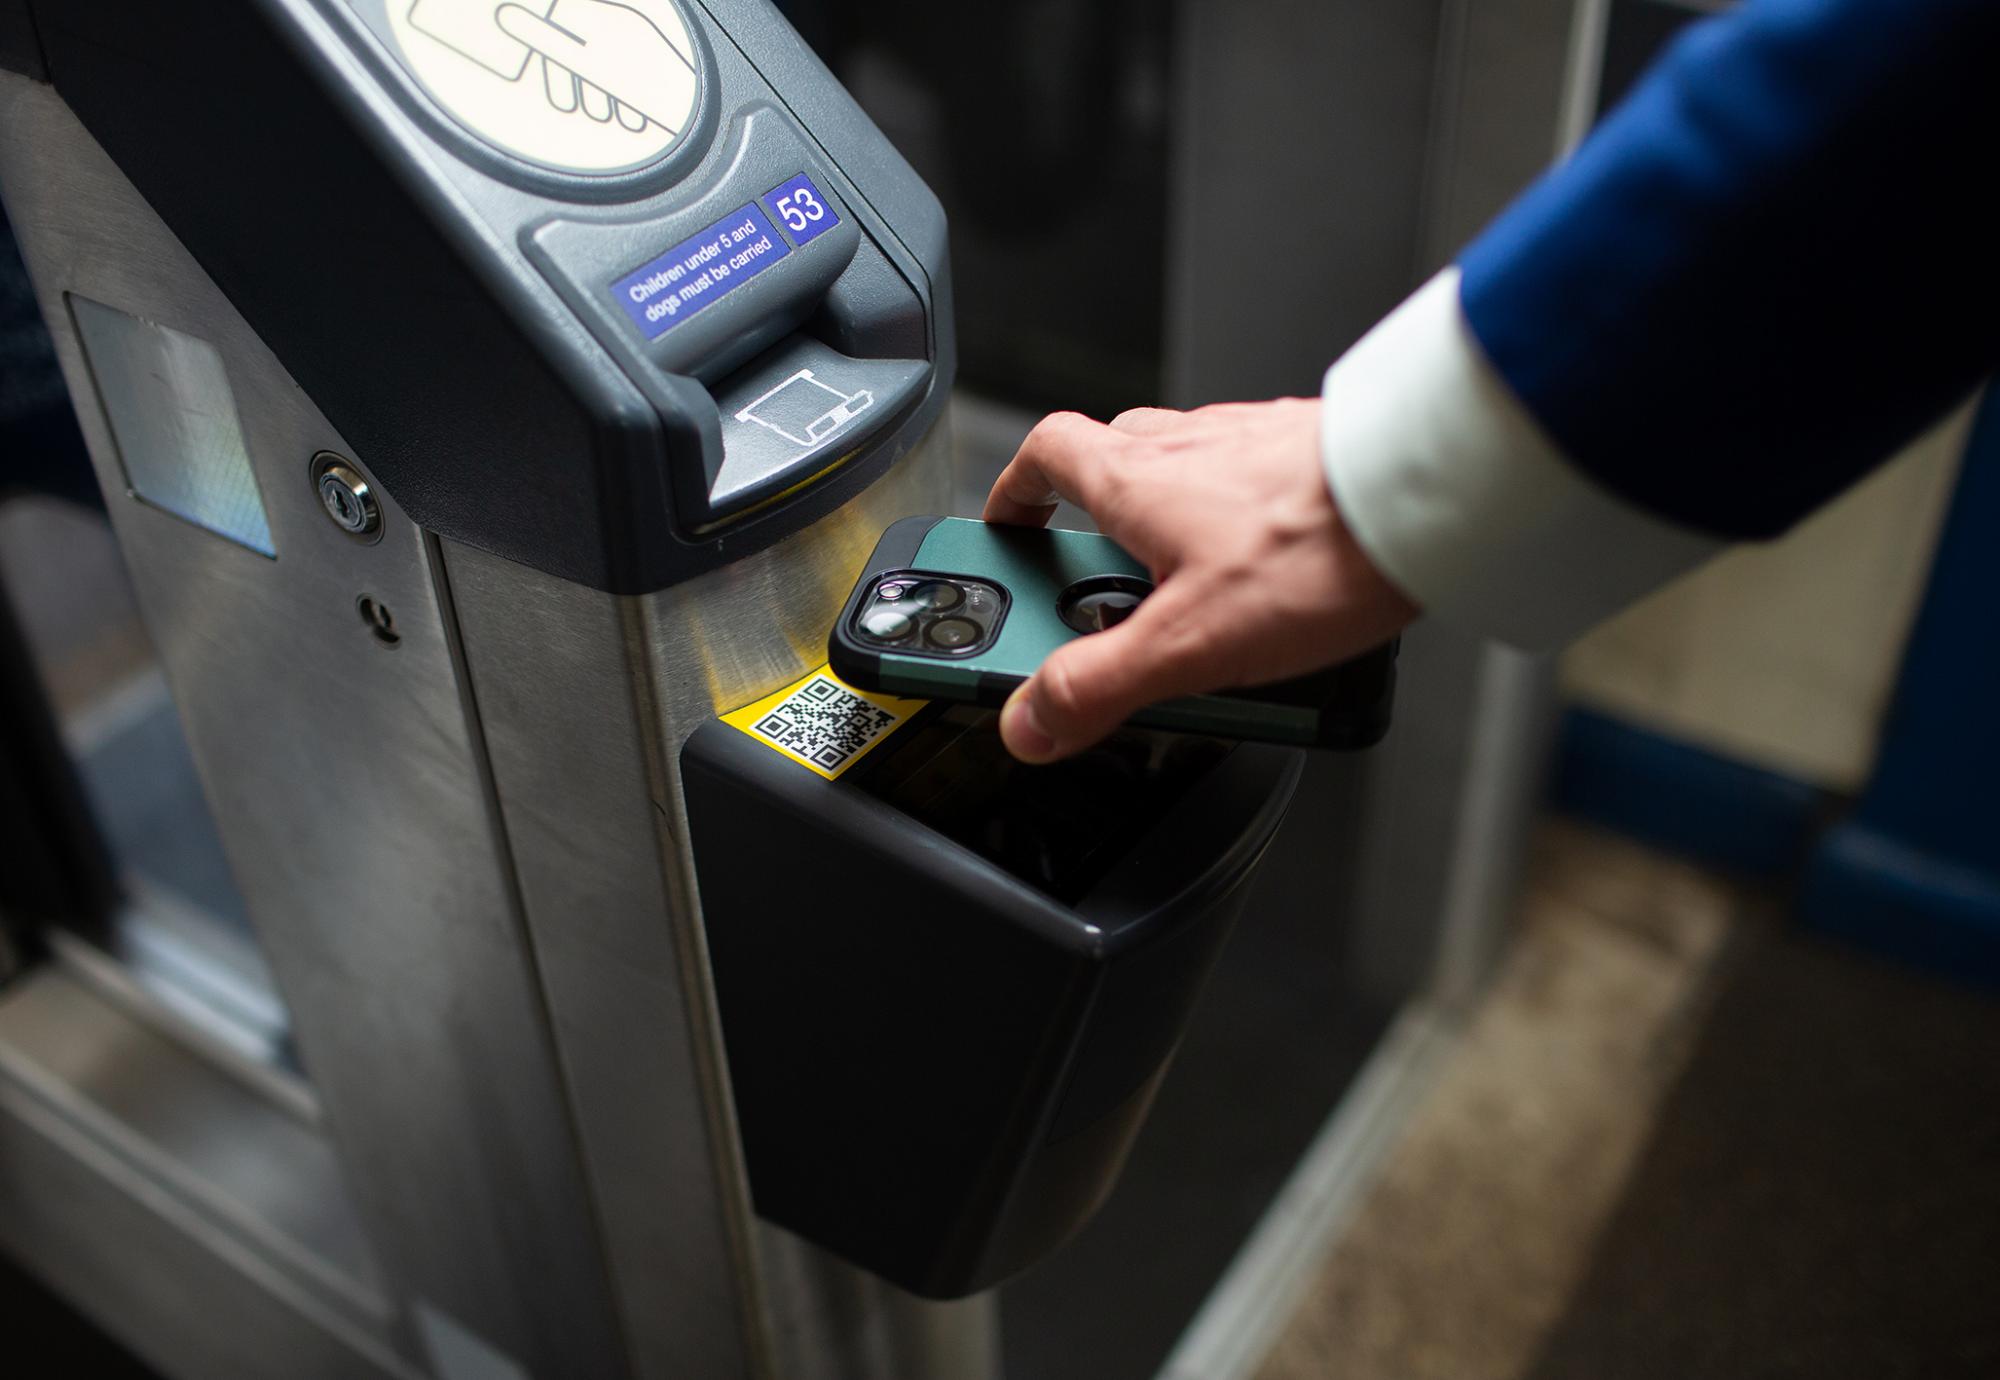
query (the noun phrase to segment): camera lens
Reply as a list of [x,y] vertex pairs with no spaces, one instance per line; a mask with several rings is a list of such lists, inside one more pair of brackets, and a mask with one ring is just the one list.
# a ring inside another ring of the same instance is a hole
[[964,618],[951,617],[937,620],[926,629],[925,637],[932,645],[948,651],[962,650],[977,643],[984,634],[984,630],[976,623]]
[[1058,602],[1058,613],[1066,625],[1080,633],[1100,632],[1123,622],[1153,589],[1149,582],[1130,576],[1095,576],[1078,582],[1066,589]]
[[872,639],[884,642],[899,641],[908,635],[914,627],[914,621],[910,616],[895,608],[875,608],[865,614],[860,621],[861,631]]
[[1140,596],[1123,591],[1111,591],[1083,596],[1073,606],[1074,620],[1072,624],[1081,623],[1093,631],[1100,631],[1115,626],[1129,616],[1140,604]]
[[957,585],[940,580],[930,580],[919,584],[908,590],[907,599],[918,608],[939,612],[945,612],[956,608],[965,600],[965,594]]

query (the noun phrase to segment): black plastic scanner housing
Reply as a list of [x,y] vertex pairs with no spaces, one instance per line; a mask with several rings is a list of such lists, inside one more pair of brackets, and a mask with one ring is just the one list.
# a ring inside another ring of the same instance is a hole
[[[677,4],[698,70],[695,112],[674,144],[630,170],[586,173],[539,164],[479,135],[416,75],[394,32],[413,0],[27,0],[0,0],[0,66],[45,78],[284,366],[368,475],[424,531],[595,590],[647,595],[761,551],[843,507],[929,436],[948,399],[956,361],[944,216],[935,198],[771,3]],[[808,179],[832,223],[806,241],[773,224],[769,265],[657,336],[629,317],[614,286],[625,276],[733,221],[796,176]],[[770,400],[799,378],[827,412],[774,428]]]
[[825,780],[720,721],[702,726],[682,754],[690,826],[731,1076],[756,1207],[761,1215],[922,1296],[956,1298],[990,1286],[1054,1250],[1084,1225],[1111,1190],[1300,774],[1296,750],[1130,731],[1080,759],[1053,767],[1023,767],[1004,754],[988,710],[934,706],[837,781]]

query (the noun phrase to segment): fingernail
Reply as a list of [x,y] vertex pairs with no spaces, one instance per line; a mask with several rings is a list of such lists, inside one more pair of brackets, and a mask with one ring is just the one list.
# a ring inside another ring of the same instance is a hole
[[1015,691],[1003,707],[1000,724],[1003,740],[1011,753],[1022,761],[1033,763],[1047,760],[1055,754],[1056,743],[1037,717],[1027,688]]

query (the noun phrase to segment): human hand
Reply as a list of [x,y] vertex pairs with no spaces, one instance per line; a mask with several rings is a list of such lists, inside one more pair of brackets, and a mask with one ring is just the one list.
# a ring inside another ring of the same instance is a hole
[[579,109],[599,123],[616,119],[629,130],[642,131],[650,118],[676,134],[694,105],[696,77],[694,63],[639,11],[610,0],[556,0],[546,18],[517,3],[500,4],[493,17],[503,31],[541,56],[545,90],[551,104],[564,112]]
[[1179,696],[1282,680],[1353,657],[1389,639],[1418,616],[1419,608],[1377,571],[1344,524],[1325,481],[1319,450],[1319,399],[1282,399],[1269,402],[1216,405],[1185,413],[1160,409],[1131,410],[1105,425],[1073,413],[1056,413],[1038,424],[996,481],[982,513],[986,521],[1042,526],[1062,499],[1077,503],[1152,572],[1156,588],[1124,622],[1060,647],[1008,700],[999,723],[1008,750],[1023,761],[1044,762],[1068,756],[1097,742],[1138,708]]

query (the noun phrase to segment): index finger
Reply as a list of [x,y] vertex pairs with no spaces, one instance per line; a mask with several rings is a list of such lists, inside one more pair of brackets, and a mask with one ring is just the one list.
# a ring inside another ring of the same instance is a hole
[[1070,501],[1096,514],[1108,488],[1107,461],[1126,447],[1127,438],[1106,425],[1073,412],[1051,414],[1035,426],[992,486],[981,517],[988,522],[1036,526],[1044,525],[1060,501]]

